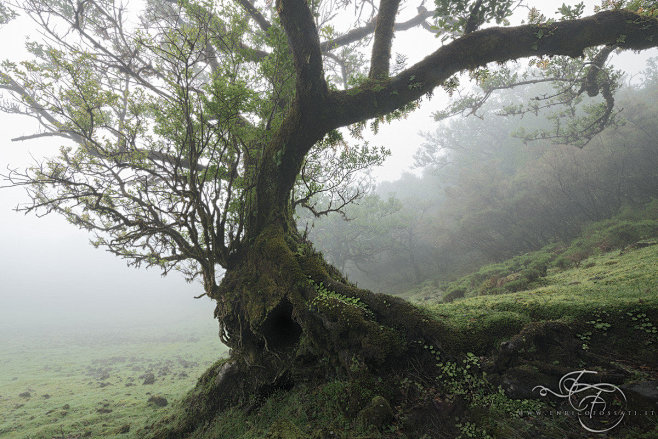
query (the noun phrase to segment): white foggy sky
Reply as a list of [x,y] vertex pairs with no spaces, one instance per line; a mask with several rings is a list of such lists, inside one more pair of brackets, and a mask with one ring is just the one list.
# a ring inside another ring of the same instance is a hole
[[[0,335],[3,328],[3,322],[20,317],[30,324],[61,323],[65,325],[72,308],[79,311],[80,320],[92,323],[109,323],[117,319],[128,320],[170,318],[177,313],[211,319],[213,306],[208,300],[195,301],[192,297],[202,292],[199,283],[188,284],[177,274],[162,278],[157,270],[137,270],[126,267],[125,262],[88,244],[90,236],[70,225],[57,215],[37,219],[33,214],[27,216],[11,211],[17,204],[25,199],[21,189],[0,189]],[[427,102],[406,120],[382,126],[379,135],[371,139],[371,145],[384,145],[394,153],[381,168],[373,170],[373,175],[380,180],[394,180],[411,167],[413,154],[423,140],[418,133],[435,129],[436,124],[429,115],[447,101],[438,88],[433,101]],[[55,154],[62,141],[55,139],[16,143],[9,141],[13,137],[34,133],[34,123],[23,118],[0,113],[0,169],[29,165],[30,155],[41,157]],[[393,51],[403,53],[409,57],[409,65],[432,52],[440,43],[425,32],[401,32],[395,38]],[[0,59],[20,57],[24,34],[34,32],[25,21],[17,20],[0,31]],[[639,55],[628,53],[616,55],[615,64],[634,74],[643,69],[645,59],[657,52],[653,50]],[[551,15],[563,1],[549,1],[535,2],[546,15]],[[588,1],[588,13],[597,2]],[[413,11],[417,2],[410,2],[409,11]]]

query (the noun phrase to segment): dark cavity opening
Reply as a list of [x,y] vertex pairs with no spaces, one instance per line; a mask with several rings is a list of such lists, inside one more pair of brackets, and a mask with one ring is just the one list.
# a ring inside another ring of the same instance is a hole
[[263,324],[262,331],[267,341],[268,348],[277,351],[285,350],[295,346],[299,340],[302,332],[302,328],[292,317],[292,303],[285,299],[271,311]]

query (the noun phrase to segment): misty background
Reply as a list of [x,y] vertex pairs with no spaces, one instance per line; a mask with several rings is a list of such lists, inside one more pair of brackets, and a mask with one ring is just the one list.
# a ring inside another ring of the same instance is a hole
[[[173,273],[163,278],[157,270],[127,268],[125,262],[89,244],[89,234],[74,227],[55,214],[41,218],[14,212],[14,207],[28,199],[21,188],[2,188],[0,195],[0,338],[29,334],[71,334],[133,330],[141,327],[164,332],[185,322],[209,332],[217,331],[212,316],[213,302],[206,298],[195,300],[194,296],[203,293],[200,284],[186,282],[179,274]],[[432,206],[408,204],[405,208],[409,215],[397,220],[403,225],[424,217],[413,213],[424,212],[428,221],[436,216],[445,193],[438,183],[446,175],[440,166],[429,173],[414,167],[414,155],[428,139],[420,133],[434,133],[438,129],[460,123],[473,130],[472,138],[477,139],[478,130],[488,129],[485,122],[481,127],[454,119],[440,124],[432,120],[431,113],[443,108],[448,101],[446,94],[438,88],[433,99],[424,101],[420,109],[405,120],[382,126],[377,136],[370,135],[370,143],[391,148],[392,155],[382,167],[372,170],[372,176],[380,185],[377,191],[384,202],[393,193],[401,203],[413,199],[427,202],[438,201]],[[35,132],[35,124],[25,118],[3,114],[0,118],[0,168],[23,168],[35,160],[55,154],[61,142],[51,139],[12,143],[11,138]],[[388,271],[399,269],[403,279],[373,281],[356,267],[354,261],[343,262],[336,256],[329,256],[330,261],[343,266],[360,284],[382,291],[400,291],[441,272],[428,270],[427,263],[434,264],[434,254],[418,253],[422,268],[417,272],[391,258],[383,267]],[[21,17],[0,30],[0,59],[17,59],[24,55],[23,42],[33,29],[27,20]],[[396,36],[393,51],[407,55],[409,64],[431,53],[438,44],[427,32],[410,31]],[[626,52],[612,57],[612,63],[627,72],[626,82],[633,83],[646,67],[646,60],[658,53],[653,50],[635,54]],[[333,227],[344,234],[344,227],[358,226],[358,222],[342,223],[338,216],[317,223],[310,237],[321,240],[333,235],[321,235],[321,228]],[[550,16],[563,1],[541,1],[540,10]],[[384,240],[391,237],[391,231],[384,228],[372,232]],[[591,12],[595,2],[589,1],[586,13]],[[362,215],[361,222],[367,225],[371,220]],[[319,245],[329,251],[329,241]],[[368,209],[368,200],[363,200],[362,209]],[[372,270],[373,264],[369,261],[366,266]],[[474,256],[473,263],[483,259]]]

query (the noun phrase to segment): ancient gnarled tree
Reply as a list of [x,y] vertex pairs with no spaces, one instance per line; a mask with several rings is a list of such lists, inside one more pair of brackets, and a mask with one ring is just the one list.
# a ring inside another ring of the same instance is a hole
[[[372,2],[283,0],[185,1],[147,0],[139,11],[113,0],[22,0],[2,10],[3,21],[16,13],[33,18],[42,39],[28,42],[30,57],[26,62],[3,62],[0,74],[0,87],[4,92],[3,111],[34,117],[42,129],[30,137],[64,138],[68,143],[57,157],[6,176],[13,185],[25,186],[32,202],[21,208],[41,214],[56,212],[95,235],[95,243],[134,264],[181,270],[190,278],[201,278],[205,294],[215,300],[221,340],[232,349],[232,359],[221,371],[228,389],[212,400],[211,410],[240,401],[244,396],[311,378],[403,367],[420,353],[415,342],[427,339],[440,346],[443,327],[403,301],[355,288],[321,257],[297,230],[293,212],[303,206],[320,216],[355,200],[363,190],[358,171],[381,161],[387,152],[368,146],[358,135],[367,121],[384,122],[403,116],[439,86],[453,87],[456,75],[467,71],[486,86],[485,93],[447,112],[476,111],[481,100],[497,89],[550,79],[567,85],[569,103],[584,94],[603,97],[603,105],[586,112],[567,134],[591,136],[610,120],[613,86],[605,62],[612,50],[640,50],[658,45],[658,21],[654,7],[634,2],[632,11],[614,2],[591,17],[581,17],[578,9],[564,9],[564,20],[546,20],[532,9],[530,23],[506,28],[516,2],[437,0],[431,8],[398,0]],[[433,32],[438,36],[425,59],[407,67],[391,60],[395,32]],[[544,77],[522,78],[495,64],[526,57],[536,58],[535,64],[578,58],[579,67],[573,71],[544,68]]]

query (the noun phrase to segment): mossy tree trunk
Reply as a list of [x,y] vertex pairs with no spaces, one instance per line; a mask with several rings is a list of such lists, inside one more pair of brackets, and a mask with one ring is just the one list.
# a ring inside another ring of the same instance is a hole
[[407,339],[416,332],[407,327],[408,313],[416,317],[418,327],[425,327],[429,322],[410,306],[398,300],[377,296],[352,286],[332,267],[298,234],[293,218],[291,193],[307,152],[331,130],[336,127],[337,117],[328,104],[329,91],[324,78],[319,39],[309,8],[302,2],[279,2],[279,10],[283,26],[286,30],[295,62],[297,82],[295,99],[280,128],[269,144],[265,146],[256,184],[256,202],[248,220],[246,245],[232,261],[218,289],[212,296],[217,302],[215,315],[220,320],[222,340],[232,349],[232,355],[242,368],[249,368],[255,372],[250,375],[250,385],[264,388],[308,376],[349,373],[350,369],[375,368],[385,365],[391,356],[404,356]]
[[[219,287],[211,296],[217,303],[215,314],[220,323],[220,338],[231,350],[231,388],[241,379],[244,386],[237,392],[223,392],[226,405],[245,402],[251,397],[304,380],[366,372],[372,373],[403,364],[399,360],[410,357],[410,350],[419,351],[417,340],[429,341],[438,347],[440,325],[413,306],[403,300],[362,290],[351,284],[332,266],[298,233],[293,217],[290,196],[301,161],[272,159],[264,163],[258,180],[256,209],[250,217],[249,238],[244,247],[231,262]],[[264,150],[272,158],[278,151],[299,150],[312,146],[321,131],[308,126],[301,110],[292,111],[285,123],[289,127]]]
[[183,404],[193,410],[183,431],[192,431],[199,419],[210,419],[224,409],[237,406],[249,409],[255,407],[273,391],[291,388],[298,384],[323,382],[333,379],[360,379],[404,374],[413,367],[430,372],[436,361],[425,347],[432,344],[439,351],[446,332],[443,325],[420,309],[401,299],[360,289],[351,284],[288,225],[270,224],[262,230],[233,268],[227,271],[218,291],[215,315],[221,321],[220,337],[231,349],[229,360],[209,371],[191,398]]

